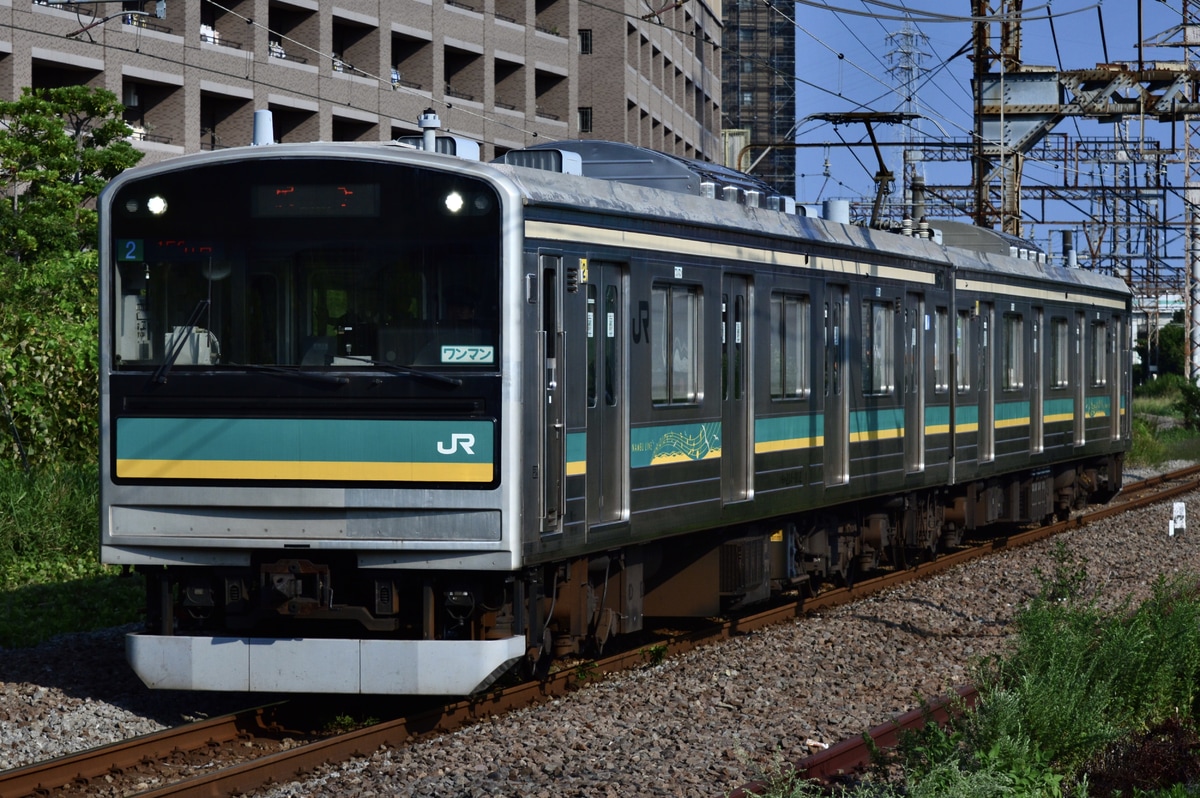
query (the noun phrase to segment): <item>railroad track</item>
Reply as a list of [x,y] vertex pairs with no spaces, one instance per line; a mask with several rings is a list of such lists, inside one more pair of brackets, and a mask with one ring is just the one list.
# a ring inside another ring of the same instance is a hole
[[[1026,545],[1087,523],[1200,489],[1200,465],[1129,485],[1114,502],[1052,525],[989,541],[972,548],[950,553],[914,568],[890,573],[725,622],[698,632],[676,635],[665,640],[560,671],[547,679],[499,689],[462,701],[320,740],[297,731],[299,724],[290,714],[298,709],[285,703],[261,707],[0,773],[0,798],[92,793],[101,785],[113,794],[136,794],[142,798],[162,796],[213,796],[258,790],[273,782],[286,782],[326,764],[368,754],[383,746],[400,746],[429,735],[448,732],[477,720],[559,697],[604,674],[625,670],[817,611],[844,604],[939,572],[1000,549]],[[859,739],[842,743],[797,764],[817,779],[853,770],[870,762],[865,743]],[[925,716],[918,711],[870,732],[881,747],[887,747],[899,724],[921,724]]]
[[[964,685],[953,695],[935,698],[922,707],[903,714],[860,735],[848,739],[794,763],[794,768],[808,778],[828,783],[837,777],[864,771],[871,763],[871,750],[893,748],[903,732],[923,728],[928,722],[945,723],[958,706],[973,707],[979,697],[974,685]],[[1200,489],[1200,466],[1191,466],[1180,470],[1141,481],[1125,487],[1119,496],[1106,505],[1094,508],[1072,519],[1026,532],[1019,535],[943,558],[928,565],[950,567],[974,558],[960,556],[982,551],[990,552],[1002,545],[1006,548],[1026,545],[1076,527],[1176,497]],[[732,792],[729,798],[746,798],[762,791],[765,785],[755,782]]]

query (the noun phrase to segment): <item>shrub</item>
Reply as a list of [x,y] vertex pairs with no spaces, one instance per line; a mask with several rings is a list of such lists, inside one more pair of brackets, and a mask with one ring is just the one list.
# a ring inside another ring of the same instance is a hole
[[1200,388],[1188,382],[1182,382],[1180,386],[1180,397],[1173,407],[1181,414],[1184,426],[1190,430],[1200,430]]
[[1188,380],[1180,374],[1173,374],[1169,373],[1148,381],[1136,387],[1133,394],[1137,397],[1156,398],[1178,394],[1182,385],[1189,384]]
[[[29,261],[0,263],[0,295],[5,296],[6,312],[0,315],[0,380],[22,445],[32,464],[96,462],[98,446],[97,259],[95,252],[66,255],[35,263]],[[22,457],[6,418],[2,438],[7,461],[19,462]]]

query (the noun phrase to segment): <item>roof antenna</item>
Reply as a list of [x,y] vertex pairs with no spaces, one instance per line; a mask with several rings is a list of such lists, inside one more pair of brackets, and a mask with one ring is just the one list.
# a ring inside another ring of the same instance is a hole
[[427,108],[418,119],[418,125],[422,130],[423,141],[422,144],[422,149],[429,152],[435,152],[437,149],[436,132],[440,126],[440,119],[435,110],[431,108]]
[[252,146],[262,146],[274,144],[273,123],[273,118],[271,110],[256,110],[254,113]]

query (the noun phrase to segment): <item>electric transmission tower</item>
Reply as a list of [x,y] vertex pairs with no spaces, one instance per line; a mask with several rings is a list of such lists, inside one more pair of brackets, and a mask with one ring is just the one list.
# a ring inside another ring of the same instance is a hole
[[928,56],[929,39],[910,21],[905,21],[900,30],[887,34],[886,39],[891,48],[887,54],[889,70],[901,101],[897,110],[912,117],[901,129],[901,140],[903,144],[903,200],[905,208],[911,205],[911,186],[914,175],[923,175],[920,147],[911,146],[924,139],[920,127],[918,92],[929,70],[923,64]]

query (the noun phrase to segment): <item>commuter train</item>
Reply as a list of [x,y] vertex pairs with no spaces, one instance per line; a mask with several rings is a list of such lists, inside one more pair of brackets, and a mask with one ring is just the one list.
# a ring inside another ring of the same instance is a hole
[[101,194],[101,560],[135,569],[147,579],[146,628],[126,638],[130,664],[153,689],[464,695],[485,689],[510,668],[570,652],[595,653],[613,636],[641,630],[646,616],[704,616],[884,564],[900,566],[987,524],[1044,520],[1119,489],[1129,440],[1131,293],[1122,280],[1019,256],[809,217],[742,174],[626,145],[577,140],[512,152],[491,164],[440,153],[435,145],[313,143],[218,150],[128,170]]

